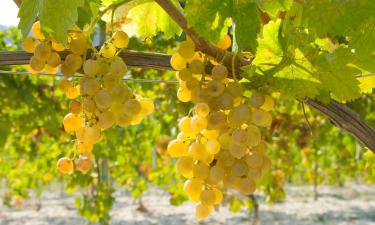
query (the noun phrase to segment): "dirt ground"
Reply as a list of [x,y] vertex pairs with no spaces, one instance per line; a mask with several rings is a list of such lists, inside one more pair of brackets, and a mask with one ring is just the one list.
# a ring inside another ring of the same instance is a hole
[[[260,224],[265,225],[314,225],[318,224],[331,225],[375,225],[375,186],[357,185],[352,184],[344,187],[337,187],[319,186],[319,197],[318,201],[314,201],[312,197],[312,187],[290,186],[286,188],[288,196],[284,202],[271,205],[260,202]],[[190,202],[178,207],[170,206],[168,200],[168,195],[164,192],[155,188],[147,192],[143,200],[144,205],[148,210],[148,212],[140,212],[137,208],[139,205],[132,200],[126,193],[116,193],[117,199],[111,214],[112,218],[111,225],[135,224],[138,225],[167,225],[198,224],[247,225],[252,224],[252,215],[250,215],[244,210],[235,214],[231,213],[227,208],[221,207],[219,212],[214,212],[205,222],[199,222],[194,219],[194,206]],[[74,197],[61,197],[61,195],[52,192],[43,195],[41,200],[42,206],[38,212],[36,209],[35,200],[27,200],[20,209],[11,209],[0,206],[0,225],[83,225],[87,223],[77,215],[76,211],[73,207]]]

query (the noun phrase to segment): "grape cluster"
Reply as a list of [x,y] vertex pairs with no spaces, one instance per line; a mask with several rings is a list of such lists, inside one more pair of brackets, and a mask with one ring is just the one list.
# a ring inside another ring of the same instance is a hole
[[[194,106],[191,111],[192,115],[181,118],[178,124],[180,131],[176,139],[170,142],[167,149],[170,156],[178,158],[177,163],[177,171],[187,179],[184,186],[184,191],[192,201],[197,203],[195,215],[199,219],[204,219],[213,211],[214,205],[222,203],[222,189],[234,189],[247,196],[255,192],[256,186],[256,180],[261,176],[262,172],[270,167],[271,161],[266,155],[267,144],[262,139],[261,129],[270,126],[272,119],[270,112],[274,105],[274,101],[270,96],[255,92],[249,97],[245,97],[242,85],[235,79],[231,79],[225,66],[206,58],[200,52],[196,52],[193,41],[188,40],[181,43],[176,54],[172,55],[171,62],[172,67],[177,70],[176,75],[179,81],[179,88],[177,92],[178,99],[182,102],[193,102]],[[208,60],[214,64],[210,72],[206,73],[204,63]],[[224,40],[224,44],[228,47],[228,40]]]
[[[127,67],[125,63],[121,58],[117,56],[119,52],[128,46],[129,38],[127,34],[121,30],[114,33],[110,40],[103,44],[98,52],[92,45],[89,38],[85,33],[77,29],[69,34],[67,50],[68,54],[62,63],[59,54],[52,50],[61,51],[66,49],[62,44],[59,48],[54,47],[55,42],[44,37],[40,30],[40,23],[36,22],[31,30],[40,43],[31,37],[26,38],[23,46],[26,52],[34,52],[34,56],[30,59],[30,68],[35,72],[41,72],[52,61],[55,62],[52,67],[57,71],[59,66],[62,75],[68,78],[77,72],[83,72],[83,75],[76,86],[70,79],[65,79],[60,82],[60,88],[71,101],[69,105],[69,113],[63,118],[63,125],[66,132],[71,133],[75,133],[76,139],[76,150],[79,154],[78,160],[74,160],[68,157],[59,158],[57,165],[60,172],[66,174],[72,174],[75,169],[83,173],[87,172],[91,169],[93,157],[92,152],[93,146],[100,141],[102,135],[102,131],[115,125],[123,127],[139,124],[145,116],[151,114],[154,110],[154,105],[152,100],[135,94],[127,85],[121,82],[122,77],[127,71]],[[91,47],[91,57],[87,57],[88,51]]]

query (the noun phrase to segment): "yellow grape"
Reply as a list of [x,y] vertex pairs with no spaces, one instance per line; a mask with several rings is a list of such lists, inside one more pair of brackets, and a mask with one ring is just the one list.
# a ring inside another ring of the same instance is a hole
[[230,151],[222,151],[218,157],[219,157],[218,160],[224,165],[222,166],[228,167],[232,166],[235,161],[234,157],[228,152]]
[[88,143],[85,143],[77,141],[76,146],[77,151],[81,154],[87,153],[91,153],[93,148],[93,145]]
[[61,72],[64,76],[72,76],[74,73],[75,72],[71,66],[65,63],[63,63],[60,68]]
[[193,42],[191,41],[185,41],[180,44],[178,49],[177,51],[183,58],[188,59],[192,58],[195,54],[195,46]]
[[140,123],[144,117],[144,114],[143,116],[140,112],[139,114],[133,115],[132,119],[131,120],[131,125],[136,125]]
[[37,44],[37,41],[35,40],[31,37],[26,37],[23,42],[22,45],[22,49],[25,51],[29,53],[33,53],[35,48]]
[[76,71],[80,69],[82,65],[82,59],[80,55],[74,54],[70,54],[66,56],[64,63],[68,66],[74,71]]
[[207,189],[202,191],[200,197],[201,203],[207,204],[209,205],[213,205],[215,202],[215,192],[211,189]]
[[248,166],[247,165],[244,161],[240,160],[237,161],[232,165],[231,170],[231,174],[238,177],[241,177],[247,174],[248,170]]
[[203,102],[200,102],[195,105],[194,110],[197,115],[201,117],[205,117],[209,114],[210,110],[209,106],[207,106],[209,105]]
[[204,156],[206,151],[205,148],[204,144],[203,144],[199,142],[193,142],[190,146],[188,151],[188,155],[196,160],[200,160],[203,159]]
[[81,91],[80,91],[82,95],[87,95],[92,96],[96,95],[99,91],[100,86],[97,80],[93,78],[86,78],[81,80],[81,84],[80,85]]
[[141,111],[141,104],[135,99],[130,99],[125,102],[125,109],[127,110],[124,112],[130,116],[133,116],[139,114]]
[[64,117],[63,122],[64,128],[66,132],[71,132],[75,131],[79,129],[83,123],[83,119],[78,115],[72,114],[73,113],[69,113]]
[[260,143],[261,139],[261,134],[260,129],[255,126],[251,125],[246,128],[249,138],[248,142],[249,146],[253,147],[258,145]]
[[260,154],[256,152],[252,152],[251,154],[247,155],[246,155],[244,159],[247,164],[250,168],[258,168],[262,166],[263,162],[263,156]]
[[252,146],[252,151],[262,155],[266,154],[267,149],[267,145],[265,141],[259,141],[261,142],[257,145],[253,147]]
[[262,106],[261,105],[261,109],[266,110],[264,111],[269,111],[274,108],[275,103],[272,97],[268,95],[266,95],[264,96],[265,100]]
[[106,43],[101,47],[100,51],[101,55],[106,58],[111,58],[115,56],[116,52],[116,47],[111,43]]
[[101,136],[101,132],[99,127],[97,126],[83,126],[85,127],[80,127],[76,132],[76,136],[79,141],[82,142],[91,144],[95,144],[100,140]]
[[193,133],[193,131],[191,125],[191,117],[183,117],[180,121],[178,125],[180,130],[184,133],[188,135]]
[[89,98],[85,98],[83,99],[82,108],[85,113],[86,113],[90,114],[94,112],[95,108],[95,104],[94,100],[93,100]]
[[202,132],[202,133],[206,138],[210,139],[214,139],[218,138],[219,134],[219,131],[217,130],[207,130],[207,129]]
[[86,76],[93,77],[99,73],[100,69],[100,64],[97,60],[89,59],[83,63],[83,70]]
[[225,50],[231,47],[232,43],[231,37],[227,34],[225,34],[221,40],[220,38],[220,41],[215,45],[219,48],[223,50]]
[[124,76],[127,71],[127,67],[123,60],[119,57],[116,57],[111,63],[109,68],[109,72],[114,75],[120,77],[120,78]]
[[168,144],[167,151],[171,157],[181,157],[185,155],[187,155],[188,151],[188,147],[187,146],[182,140],[177,139],[172,141]]
[[193,174],[194,178],[201,179],[202,179],[202,180],[207,178],[209,174],[210,170],[210,167],[204,163],[200,162],[196,164],[195,165],[193,169]]
[[117,124],[122,127],[126,127],[130,125],[132,121],[131,115],[130,117],[128,114],[122,113],[124,114],[118,114],[116,118],[116,124]]
[[203,130],[206,129],[207,125],[207,119],[205,117],[201,117],[197,115],[195,115],[191,120],[191,126],[192,130],[194,133],[198,133]]
[[88,157],[84,156],[80,156],[77,160],[76,162],[76,166],[77,170],[78,170],[83,173],[87,173],[92,167],[92,162]]
[[104,111],[106,112],[102,112],[98,117],[98,126],[103,129],[106,129],[112,127],[115,122],[115,115],[110,111]]
[[54,41],[55,40],[52,40],[52,44],[50,45],[52,45],[52,49],[56,51],[64,51],[65,49],[65,47],[62,43]]
[[222,94],[224,90],[225,87],[223,83],[220,82],[215,80],[211,80],[213,81],[209,81],[207,86],[209,95],[213,97],[216,97]]
[[207,128],[210,129],[220,129],[226,126],[227,118],[227,117],[224,112],[218,111],[219,112],[214,112],[209,115],[208,118],[208,123]]
[[202,61],[198,60],[196,60],[196,59],[192,61],[189,66],[190,69],[193,74],[202,74],[204,71],[204,65]]
[[202,220],[208,217],[209,215],[213,210],[213,209],[212,205],[204,204],[205,203],[200,203],[196,206],[195,217],[198,219]]
[[223,93],[212,102],[218,109],[224,110],[228,110],[232,109],[234,104],[234,100],[232,96],[231,95],[227,93]]
[[120,83],[113,87],[113,89],[111,91],[111,96],[113,101],[116,102],[121,103],[129,99],[131,94],[129,89],[127,85]]
[[111,95],[105,90],[101,90],[99,91],[98,91],[94,98],[96,105],[100,110],[105,110],[110,108],[112,104],[112,102]]
[[200,82],[197,78],[193,77],[192,77],[186,81],[186,88],[187,88],[191,91],[192,91],[200,87],[201,83]]
[[[108,73],[109,74],[104,75],[103,81],[103,85],[104,87],[107,91],[111,91],[119,82],[120,80],[117,76],[113,75],[112,75]],[[111,94],[112,96],[112,93]]]
[[231,134],[230,136],[229,132],[226,132],[219,135],[218,140],[220,144],[221,148],[225,149],[229,149],[229,147],[231,143]]
[[261,168],[249,168],[247,176],[252,179],[255,180],[259,179],[261,176],[262,171]]
[[254,95],[253,93],[249,100],[249,104],[253,107],[258,108],[262,106],[265,102],[265,96],[261,95],[263,94],[258,93],[254,93]]
[[186,68],[187,61],[182,56],[177,53],[175,54],[173,54],[170,60],[170,65],[171,63],[172,68],[178,71],[183,69]]
[[216,165],[212,167],[211,167],[209,172],[208,179],[212,184],[216,184],[220,182],[224,179],[225,173],[225,171],[223,167]]
[[139,112],[143,115],[148,115],[154,112],[154,109],[155,107],[152,99],[148,98],[141,98],[138,100],[141,105],[141,112]]
[[41,40],[45,39],[45,37],[42,33],[41,30],[41,26],[39,21],[36,21],[32,26],[31,31],[32,29],[32,32],[37,39]]
[[256,188],[256,184],[254,180],[252,178],[246,177],[245,178],[241,178],[237,185],[236,184],[236,189],[241,193],[245,195],[249,195],[254,193]]
[[271,159],[266,156],[263,156],[262,170],[265,171],[270,169],[272,164],[272,163]]
[[219,65],[214,66],[211,72],[212,74],[212,78],[215,80],[220,81],[224,79],[228,76],[228,72],[227,68],[223,65],[219,64]]
[[192,74],[190,70],[187,68],[185,68],[177,72],[176,73],[177,79],[184,81],[186,81],[192,78]]
[[179,132],[178,136],[177,134],[177,139],[184,140],[188,140],[189,138],[190,137],[182,132]]
[[216,205],[221,204],[223,197],[223,195],[221,191],[217,188],[212,188],[213,192],[214,190],[215,198],[215,202],[214,204]]
[[66,92],[68,88],[69,88],[73,87],[70,81],[68,80],[61,80],[59,84],[59,88],[64,92]]
[[265,127],[270,126],[272,122],[272,115],[268,112],[264,110],[260,109],[255,109],[252,114],[251,118],[252,122],[253,123],[258,126]]
[[72,100],[69,105],[69,112],[75,114],[79,114],[81,112],[82,108],[81,104],[80,102],[76,100]]
[[179,88],[177,92],[177,97],[179,100],[179,101],[183,102],[187,102],[191,101],[191,95],[192,95],[191,91],[186,88]]
[[51,67],[50,65],[46,64],[45,65],[44,70],[46,73],[55,74],[58,72],[58,67]]
[[81,55],[85,54],[86,51],[88,46],[87,39],[86,35],[82,33],[78,33],[80,34],[76,34],[76,36],[70,41],[69,46],[70,50],[75,54],[77,55]]
[[224,187],[228,188],[235,189],[237,188],[241,179],[241,178],[235,176],[229,175],[228,175],[224,178],[223,183]]
[[57,167],[60,173],[67,174],[71,175],[74,171],[74,167],[73,160],[67,157],[62,157],[64,158],[60,158],[57,163]]
[[245,130],[239,129],[235,129],[232,134],[231,142],[234,144],[241,146],[244,146],[248,144],[249,142],[250,137],[250,133],[246,132]]
[[210,154],[214,155],[218,153],[220,150],[220,144],[216,139],[212,138],[208,138],[206,142],[204,143],[206,151]]
[[191,200],[196,202],[200,200],[200,195],[202,191],[203,187],[203,181],[202,181],[198,179],[192,178],[193,179],[186,180],[184,186],[184,192],[188,195]]
[[225,93],[226,92],[234,97],[235,98],[244,96],[243,95],[243,88],[241,84],[237,82],[229,82],[226,87],[225,89]]
[[31,68],[32,69],[37,72],[38,72],[42,71],[45,65],[45,61],[35,56],[32,56],[30,59],[29,63]]
[[189,178],[193,177],[194,159],[190,157],[184,156],[180,158],[179,158],[176,165],[177,169],[178,172],[183,176],[187,178]]
[[247,152],[248,151],[246,147],[247,146],[236,145],[238,144],[232,143],[229,146],[229,151],[232,156],[238,159],[242,158]]
[[51,46],[49,44],[45,43],[40,43],[35,47],[34,52],[34,56],[40,58],[42,60],[46,60],[50,57],[51,53]]
[[249,121],[251,117],[251,114],[250,109],[247,105],[243,104],[236,107],[232,110],[228,116],[229,123],[234,126],[239,126]]
[[80,90],[79,87],[70,87],[72,88],[68,88],[66,92],[65,92],[67,96],[69,99],[73,99],[77,98],[80,94]]
[[58,67],[61,63],[61,59],[59,54],[55,52],[52,52],[49,57],[47,61],[47,64],[52,67]]
[[115,47],[118,48],[126,48],[128,45],[129,41],[129,37],[126,32],[122,31],[118,31],[114,33],[112,37],[112,41]]

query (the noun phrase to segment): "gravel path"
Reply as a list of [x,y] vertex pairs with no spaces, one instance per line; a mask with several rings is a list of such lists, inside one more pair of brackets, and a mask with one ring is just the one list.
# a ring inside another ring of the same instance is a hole
[[[331,225],[375,225],[375,186],[355,185],[349,185],[342,188],[321,186],[319,189],[320,196],[318,201],[312,201],[311,187],[297,187],[293,186],[287,187],[287,198],[284,202],[271,205],[260,203],[260,224],[265,225],[314,225],[318,224]],[[227,208],[221,207],[219,212],[214,212],[206,222],[199,222],[194,219],[194,209],[193,204],[187,203],[177,207],[170,206],[168,202],[168,195],[163,191],[156,189],[152,189],[143,197],[143,202],[149,212],[141,212],[137,210],[138,205],[127,195],[122,193],[116,193],[117,200],[112,211],[112,220],[111,225],[129,224],[144,225],[158,224],[163,225],[197,224],[228,225],[248,225],[252,224],[245,210],[235,214],[229,212]],[[85,221],[77,215],[73,207],[74,198],[70,197],[64,198],[59,197],[54,193],[50,193],[42,196],[42,208],[38,211],[35,210],[35,201],[30,200],[24,203],[24,206],[20,209],[9,209],[0,206],[0,225],[84,225]]]

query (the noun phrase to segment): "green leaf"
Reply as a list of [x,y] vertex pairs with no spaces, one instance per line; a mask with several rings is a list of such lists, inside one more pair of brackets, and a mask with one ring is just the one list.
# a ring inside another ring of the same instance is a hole
[[23,35],[26,36],[29,32],[33,23],[38,16],[39,18],[43,32],[50,34],[57,40],[62,42],[66,42],[67,35],[67,31],[75,24],[78,18],[78,7],[83,6],[83,0],[38,0],[34,1],[30,0],[27,0],[22,2],[19,14],[20,19],[19,26],[21,30]]
[[85,25],[90,24],[92,21],[96,16],[99,11],[100,4],[100,0],[85,0],[84,3],[83,7],[79,7],[78,10],[78,16],[77,23],[76,23],[79,28],[83,29]]
[[259,4],[260,8],[264,11],[266,12],[273,17],[276,17],[279,11],[288,11],[293,3],[293,0],[261,0]]

